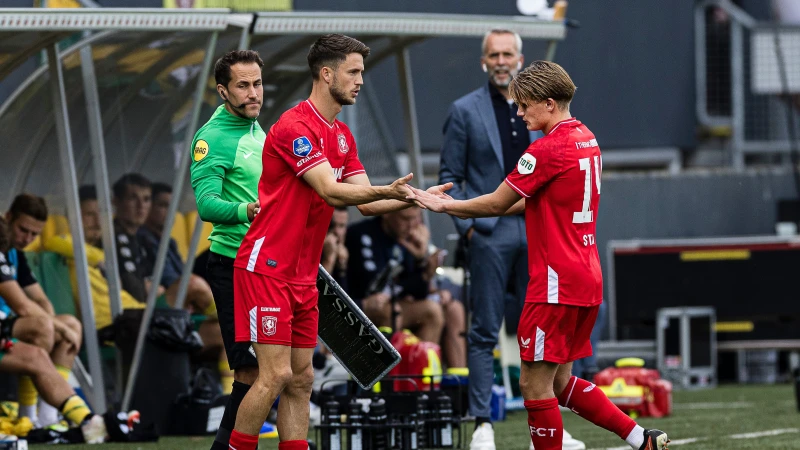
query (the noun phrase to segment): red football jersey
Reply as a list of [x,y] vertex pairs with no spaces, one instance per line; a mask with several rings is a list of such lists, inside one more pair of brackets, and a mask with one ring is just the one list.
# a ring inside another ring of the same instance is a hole
[[600,195],[602,163],[600,149],[592,132],[578,120],[570,118],[555,125],[547,135],[534,141],[519,160],[517,166],[505,180],[508,186],[525,198],[525,216],[530,280],[527,288],[526,301],[556,303],[580,306],[593,306],[602,303],[602,276],[595,235]]
[[262,156],[263,168],[258,190],[261,210],[252,223],[241,244],[234,266],[294,284],[315,284],[323,243],[334,209],[325,202],[302,177],[307,170],[326,161],[332,166],[337,182],[366,171],[358,158],[354,139],[348,127],[336,119],[332,125],[318,112],[310,101],[306,100],[283,114],[267,135]]

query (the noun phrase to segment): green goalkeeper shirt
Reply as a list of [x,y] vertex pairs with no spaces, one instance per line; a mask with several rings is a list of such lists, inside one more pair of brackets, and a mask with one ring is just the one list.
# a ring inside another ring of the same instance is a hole
[[261,157],[266,136],[256,119],[247,119],[233,115],[221,104],[205,125],[198,130],[193,139],[192,148],[191,181],[195,194],[198,212],[202,220],[213,224],[213,230],[210,235],[210,251],[234,259],[250,224],[247,214],[247,205],[258,200],[258,185],[262,169]]

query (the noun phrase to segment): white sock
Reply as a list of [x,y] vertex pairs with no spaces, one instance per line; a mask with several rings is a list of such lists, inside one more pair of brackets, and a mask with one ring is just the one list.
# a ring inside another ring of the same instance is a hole
[[40,398],[38,405],[38,412],[40,424],[45,427],[59,422],[59,411],[53,406],[47,403]]
[[18,411],[20,417],[27,417],[33,422],[38,422],[37,409],[37,405],[19,405]]
[[644,428],[637,424],[625,440],[628,444],[632,446],[632,448],[637,450],[643,445],[644,441]]

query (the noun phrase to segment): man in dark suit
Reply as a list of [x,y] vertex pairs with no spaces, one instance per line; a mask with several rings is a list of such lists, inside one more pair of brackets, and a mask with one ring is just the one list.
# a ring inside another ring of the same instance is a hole
[[[508,86],[512,79],[523,67],[522,42],[520,36],[512,30],[494,29],[486,33],[482,45],[481,67],[488,75],[488,82],[480,88],[456,100],[450,108],[444,127],[444,141],[441,154],[439,183],[454,182],[449,194],[456,199],[468,199],[493,192],[513,169],[526,149],[541,133],[528,131],[524,122],[516,115],[517,107],[509,95]],[[476,424],[469,450],[495,450],[494,434],[490,420],[490,402],[493,377],[493,351],[506,310],[506,292],[513,292],[516,302],[510,306],[517,321],[524,301],[528,279],[527,252],[524,218],[522,214],[516,216],[479,218],[465,220],[454,218],[456,228],[469,244],[470,257],[472,319],[468,339],[469,390],[470,414],[476,417]],[[584,449],[584,445],[564,432],[564,449]],[[508,328],[516,329],[516,323],[509,323]]]

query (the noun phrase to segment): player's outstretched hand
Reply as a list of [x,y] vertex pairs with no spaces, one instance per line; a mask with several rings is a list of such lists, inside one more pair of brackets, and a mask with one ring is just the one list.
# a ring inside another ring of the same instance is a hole
[[413,173],[409,173],[409,174],[394,181],[389,187],[389,191],[388,196],[389,198],[407,202],[411,201],[408,196],[413,195],[413,187],[407,184],[413,177]]
[[[414,201],[417,205],[423,208],[428,209],[434,212],[444,212],[445,204],[451,200],[448,195],[446,194],[442,194],[443,196],[438,196],[422,190],[411,187],[413,194],[407,198]],[[445,196],[449,198],[443,198]]]
[[453,182],[449,182],[441,185],[432,186],[425,191],[440,198],[447,199],[453,199],[445,192],[453,187]]

